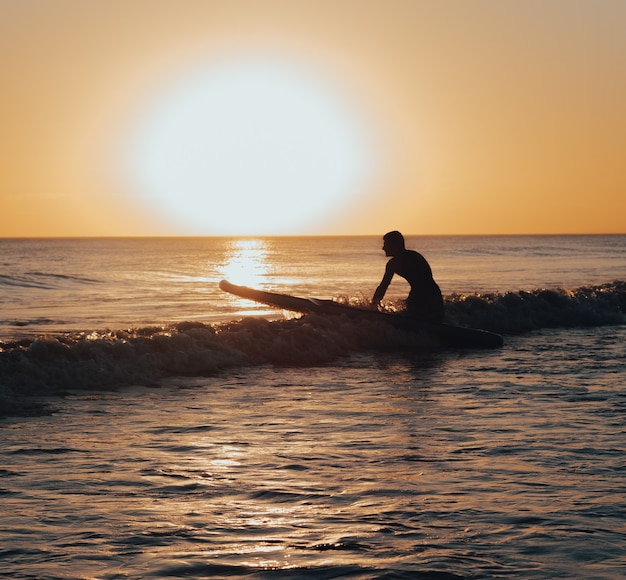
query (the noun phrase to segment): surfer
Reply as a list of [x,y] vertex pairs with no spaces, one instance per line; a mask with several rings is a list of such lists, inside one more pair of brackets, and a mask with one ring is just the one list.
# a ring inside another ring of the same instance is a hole
[[442,295],[439,287],[433,278],[431,269],[426,259],[416,251],[406,249],[403,235],[397,231],[393,231],[386,234],[383,238],[384,242],[383,249],[386,255],[391,258],[387,263],[383,279],[375,291],[372,301],[372,307],[378,307],[394,275],[397,274],[407,280],[411,288],[409,295],[406,301],[406,315],[425,321],[434,322],[442,322],[444,317],[444,308]]

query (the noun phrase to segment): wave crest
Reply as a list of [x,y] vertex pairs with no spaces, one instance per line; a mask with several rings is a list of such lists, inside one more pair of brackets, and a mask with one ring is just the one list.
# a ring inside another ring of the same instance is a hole
[[516,333],[545,328],[550,328],[623,324],[626,319],[626,282],[616,281],[606,284],[580,287],[573,290],[563,289],[537,289],[529,291],[467,295],[451,295],[446,298],[446,317],[448,322],[461,326],[469,326],[502,333]]
[[[185,322],[166,327],[158,326],[102,332],[77,333],[0,343],[0,415],[33,414],[31,395],[59,395],[70,389],[110,389],[130,385],[153,385],[168,376],[211,376],[227,368],[262,365],[309,366],[328,363],[355,352],[378,349],[411,349],[415,351],[428,346],[428,337],[397,330],[382,322],[370,320],[356,320],[343,316],[308,315],[299,318],[271,322],[262,318],[249,318],[213,326],[197,322]],[[626,283],[618,281],[610,284],[582,287],[572,291],[564,289],[447,296],[446,315],[448,323],[510,334],[543,328],[624,324],[626,308]]]

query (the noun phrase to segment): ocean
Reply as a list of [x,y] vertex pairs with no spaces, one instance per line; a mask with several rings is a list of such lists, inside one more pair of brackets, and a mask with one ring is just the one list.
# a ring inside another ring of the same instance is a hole
[[[0,577],[15,579],[137,579],[141,578],[368,579],[624,578],[626,561],[626,235],[547,236],[408,236],[406,245],[426,256],[445,297],[447,322],[502,333],[505,346],[497,349],[441,349],[422,337],[369,321],[282,312],[226,294],[217,287],[220,279],[273,291],[365,305],[382,277],[385,263],[381,237],[0,239]],[[394,280],[382,304],[390,311],[400,310],[408,289],[403,280]]]

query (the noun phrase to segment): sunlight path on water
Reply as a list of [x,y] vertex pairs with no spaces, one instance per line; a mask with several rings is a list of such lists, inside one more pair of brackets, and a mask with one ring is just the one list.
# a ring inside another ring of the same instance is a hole
[[271,266],[267,261],[268,247],[268,243],[260,239],[238,239],[230,242],[227,252],[227,257],[226,261],[219,269],[222,277],[237,284],[253,287],[257,287],[264,284],[266,278],[269,273]]

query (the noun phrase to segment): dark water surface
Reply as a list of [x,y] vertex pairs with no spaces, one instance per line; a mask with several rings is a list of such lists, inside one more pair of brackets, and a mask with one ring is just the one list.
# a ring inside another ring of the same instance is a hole
[[626,396],[615,380],[623,374],[624,327],[606,327],[599,331],[543,331],[508,341],[504,351],[421,355],[359,354],[331,366],[284,369],[269,367],[233,370],[215,378],[171,380],[167,386],[69,394],[56,415],[5,422],[2,428],[2,578],[215,578],[244,576],[258,578],[621,578],[626,567],[626,474],[624,458]]
[[[0,577],[13,579],[268,578],[440,579],[517,578],[624,578],[626,558],[626,236],[523,236],[519,237],[413,238],[409,244],[425,253],[445,294],[448,321],[503,333],[505,346],[491,351],[442,351],[387,327],[317,316],[294,319],[219,292],[220,278],[276,291],[364,301],[377,285],[384,266],[379,239],[0,240],[0,416]],[[394,281],[386,305],[396,307],[407,288]]]

